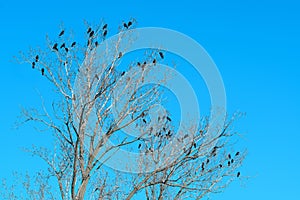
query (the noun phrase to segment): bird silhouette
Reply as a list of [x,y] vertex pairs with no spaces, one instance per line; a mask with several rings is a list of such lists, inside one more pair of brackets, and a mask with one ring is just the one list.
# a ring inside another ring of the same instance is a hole
[[92,29],[91,28],[90,26],[87,31],[87,33],[90,33]]
[[231,159],[231,163],[235,162],[234,161],[234,159]]
[[141,65],[140,62],[137,62],[137,65],[140,66]]
[[219,167],[222,168],[224,166],[221,164],[219,164]]
[[91,42],[90,38],[89,40],[88,38],[87,46],[90,46]]
[[241,152],[236,152],[235,156],[238,156],[240,153]]
[[125,72],[124,70],[121,75],[122,77],[125,73]]
[[94,31],[91,31],[89,35],[90,38],[93,37],[94,33]]
[[202,171],[204,171],[204,162],[202,162],[201,169],[202,167]]
[[36,55],[35,60],[35,62],[38,62],[39,60],[39,55]]
[[155,65],[156,63],[156,58],[155,60],[154,58],[152,63]]
[[32,62],[32,69],[36,68],[35,67],[35,62]]
[[231,155],[229,154],[228,153],[228,158],[231,159]]
[[65,43],[64,43],[59,47],[61,48],[65,48]]
[[121,58],[122,56],[122,52],[119,52],[118,58]]
[[139,144],[138,146],[139,150],[141,148],[141,144]]
[[123,26],[128,29],[128,25],[127,25],[124,21]]
[[142,120],[144,121],[142,122],[147,123],[145,119]]
[[76,42],[73,42],[71,45],[71,47],[74,47],[76,44]]
[[238,172],[237,175],[237,177],[240,177],[240,172]]
[[58,51],[58,47],[57,49],[58,44],[56,43],[55,43],[52,48],[53,50]]
[[164,54],[161,52],[159,52],[160,57],[163,59],[164,59]]
[[208,158],[206,162],[208,164],[210,161]]
[[195,149],[196,147],[196,143],[194,141],[193,145]]
[[43,67],[41,70],[42,75],[44,75],[45,70],[44,69]]
[[127,25],[128,29],[132,24],[132,22],[130,20]]
[[98,41],[96,41],[95,44],[96,48],[98,45]]
[[228,161],[228,165],[229,167],[231,163],[229,162],[231,161]]
[[168,121],[172,121],[170,117],[167,116],[166,118]]
[[106,23],[102,28],[103,30],[107,28],[108,25]]
[[65,48],[65,50],[68,54],[69,49],[67,48]]
[[103,37],[106,37],[107,33],[107,31],[106,29],[103,33]]
[[62,30],[59,35],[59,37],[63,35],[64,34],[64,30]]

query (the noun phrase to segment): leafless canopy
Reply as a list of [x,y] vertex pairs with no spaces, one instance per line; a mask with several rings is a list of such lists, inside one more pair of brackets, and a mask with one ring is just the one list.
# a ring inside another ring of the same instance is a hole
[[[58,31],[57,39],[52,40],[47,37],[47,48],[32,50],[27,54],[22,54],[21,61],[27,63],[42,76],[51,83],[57,95],[51,106],[43,103],[42,109],[22,109],[23,122],[34,122],[39,127],[44,126],[50,129],[56,144],[53,149],[34,148],[29,151],[42,158],[48,165],[48,171],[45,175],[37,174],[37,183],[44,187],[37,187],[36,191],[30,190],[28,195],[33,199],[142,199],[200,199],[211,193],[222,191],[231,181],[241,177],[237,169],[241,164],[245,156],[245,152],[233,152],[232,140],[236,135],[231,126],[235,116],[227,119],[223,126],[218,128],[213,138],[205,138],[211,121],[207,118],[193,124],[198,127],[197,131],[187,126],[184,133],[176,133],[176,128],[168,111],[153,118],[149,118],[149,111],[163,102],[163,91],[158,84],[143,85],[146,78],[150,76],[160,62],[164,61],[164,53],[159,50],[147,50],[142,58],[121,64],[126,47],[134,43],[134,36],[129,40],[124,41],[136,26],[135,19],[128,22],[123,22],[119,29],[119,35],[112,46],[101,45],[108,35],[110,26],[104,23],[97,26],[87,25],[86,37],[83,42],[73,40],[73,35],[63,29]],[[122,150],[131,151],[139,155],[138,162],[127,166],[128,172],[133,165],[139,169],[134,173],[125,173],[106,166],[106,162],[113,158],[114,154]],[[193,138],[180,150],[175,145],[176,153],[172,154],[172,159],[167,159],[163,149],[173,140],[182,143],[189,138]],[[132,127],[139,132],[133,137],[122,132],[126,127],[129,131]],[[168,163],[149,171],[150,166],[154,166],[162,162]],[[172,77],[162,74],[161,83]],[[18,198],[12,193],[9,198]]]

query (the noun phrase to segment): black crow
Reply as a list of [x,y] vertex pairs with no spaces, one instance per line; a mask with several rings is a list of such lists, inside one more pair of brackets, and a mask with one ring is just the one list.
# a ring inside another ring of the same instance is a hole
[[141,65],[140,62],[137,62],[137,65],[140,66]]
[[121,58],[122,56],[122,52],[119,52],[118,58]]
[[229,162],[231,161],[228,161],[228,165],[229,167],[231,163]]
[[107,33],[107,31],[106,29],[103,33],[103,37],[106,37]]
[[221,164],[219,164],[219,167],[222,168],[224,166]]
[[142,120],[144,121],[142,122],[147,123],[145,119]]
[[156,63],[156,59],[154,59],[153,62],[154,66]]
[[71,45],[71,47],[74,47],[76,44],[76,42],[73,42]]
[[195,149],[196,147],[196,143],[194,141],[193,145]]
[[64,30],[62,30],[59,35],[59,37],[63,35],[64,34]]
[[35,62],[38,62],[39,60],[39,55],[36,55],[35,60]]
[[235,156],[238,156],[240,153],[241,152],[236,152]]
[[132,22],[130,20],[127,25],[128,29],[132,24]]
[[121,75],[122,77],[125,73],[125,72],[124,70]]
[[172,121],[170,117],[167,116],[166,118],[168,121]]
[[108,25],[106,23],[102,28],[103,30],[107,28]]
[[240,176],[240,172],[238,172],[237,175],[238,178]]
[[139,150],[141,148],[141,144],[139,144],[138,146]]
[[68,48],[65,48],[65,50],[68,54],[69,49],[68,51]]
[[96,41],[95,44],[96,48],[98,45],[98,41]]
[[235,162],[234,161],[234,159],[231,159],[231,163]]
[[36,68],[35,67],[35,62],[32,62],[32,69]]
[[164,54],[161,52],[159,52],[160,57],[163,59],[164,59]]
[[231,155],[229,154],[228,153],[228,158],[231,159]]
[[55,43],[52,48],[53,50],[58,51],[58,47],[57,49],[58,44],[56,43]]
[[123,26],[128,29],[128,25],[127,25],[124,21]]
[[208,158],[206,162],[208,164],[210,160]]
[[90,33],[92,29],[91,28],[90,26],[87,31],[87,33]]
[[59,47],[61,48],[65,48],[65,43],[64,43]]
[[94,33],[94,31],[91,31],[89,35],[90,38],[93,37]]
[[87,46],[90,46],[91,42],[90,38],[87,43]]
[[42,75],[44,75],[45,70],[44,69],[43,67],[41,70]]

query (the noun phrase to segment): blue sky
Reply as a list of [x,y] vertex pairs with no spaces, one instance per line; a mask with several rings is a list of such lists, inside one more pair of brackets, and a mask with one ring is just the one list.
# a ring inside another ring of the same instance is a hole
[[222,194],[214,195],[212,199],[300,199],[300,195],[297,191],[299,186],[300,173],[298,169],[300,165],[299,146],[300,136],[298,126],[300,122],[300,93],[300,47],[300,4],[297,0],[275,1],[268,0],[254,1],[198,1],[187,0],[183,1],[143,1],[139,0],[121,1],[106,1],[94,0],[78,2],[53,0],[46,3],[39,1],[29,0],[27,1],[0,1],[1,26],[0,37],[0,60],[1,68],[0,79],[1,99],[0,108],[1,112],[0,119],[0,177],[5,177],[9,179],[11,172],[19,169],[28,170],[39,168],[40,161],[23,152],[21,148],[36,142],[43,143],[47,142],[45,134],[39,134],[30,126],[25,126],[18,130],[12,129],[20,110],[20,106],[32,106],[39,105],[39,99],[35,90],[47,91],[49,85],[27,66],[18,64],[13,61],[13,56],[17,55],[20,50],[26,51],[28,47],[43,46],[46,33],[54,37],[59,31],[59,25],[63,22],[66,27],[72,27],[76,33],[84,30],[83,19],[96,23],[103,17],[108,24],[117,25],[123,20],[127,20],[133,17],[137,19],[139,27],[153,26],[174,29],[192,37],[204,47],[213,59],[220,71],[226,88],[229,114],[239,110],[248,114],[236,123],[236,128],[244,134],[242,142],[247,148],[249,153],[243,167],[242,173],[252,177],[247,181],[237,182],[232,185]]

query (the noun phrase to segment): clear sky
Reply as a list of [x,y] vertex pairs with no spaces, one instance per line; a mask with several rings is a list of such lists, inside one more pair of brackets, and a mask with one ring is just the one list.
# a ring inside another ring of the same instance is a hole
[[75,32],[84,30],[83,19],[96,23],[103,18],[110,24],[117,25],[123,20],[128,20],[132,17],[137,18],[139,27],[153,26],[174,29],[192,37],[204,47],[213,59],[220,71],[226,88],[228,108],[229,113],[239,110],[248,114],[236,123],[236,128],[243,133],[243,145],[247,147],[249,153],[242,169],[242,173],[251,177],[248,181],[237,182],[232,185],[222,194],[214,195],[213,199],[247,200],[258,199],[299,199],[300,159],[299,143],[300,139],[299,125],[300,101],[300,3],[295,0],[287,0],[283,1],[273,0],[247,1],[233,0],[223,1],[219,0],[205,1],[198,0],[172,1],[155,0],[151,1],[134,0],[122,1],[110,1],[94,0],[77,2],[68,0],[60,1],[56,0],[44,2],[33,0],[21,1],[0,1],[0,27],[0,64],[1,68],[0,79],[1,98],[0,109],[0,177],[10,178],[11,172],[18,170],[24,171],[39,168],[41,162],[22,151],[23,146],[29,147],[32,143],[45,141],[46,136],[38,133],[30,126],[25,126],[18,130],[12,128],[20,111],[20,106],[31,106],[39,105],[39,99],[35,90],[47,90],[48,85],[27,66],[13,62],[13,56],[17,55],[20,50],[26,51],[28,47],[43,46],[46,32],[53,36],[59,32],[59,25],[63,22],[66,27],[72,27]]

